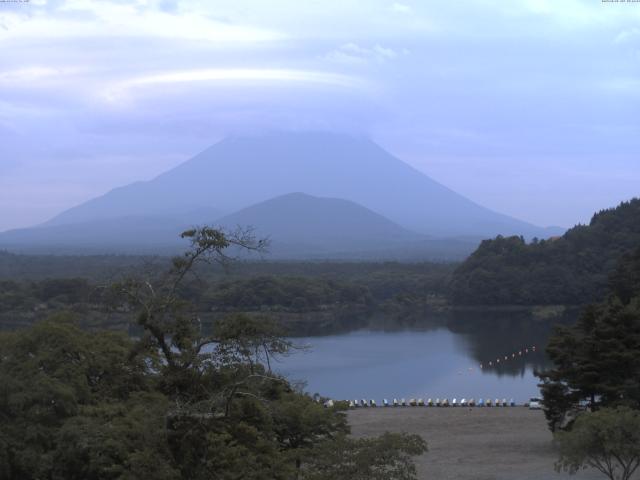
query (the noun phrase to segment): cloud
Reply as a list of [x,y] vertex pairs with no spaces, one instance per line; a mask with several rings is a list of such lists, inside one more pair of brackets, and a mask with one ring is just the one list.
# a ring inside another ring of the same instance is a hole
[[413,11],[412,10],[411,6],[405,4],[399,3],[396,2],[391,5],[391,10],[396,13],[407,14],[411,13]]
[[66,68],[43,66],[36,65],[5,71],[0,71],[0,84],[7,85],[16,85],[35,84],[39,82],[66,77],[80,73],[84,69],[76,68]]
[[258,82],[263,85],[265,82],[288,83],[317,84],[349,88],[366,88],[368,84],[359,78],[336,73],[290,69],[228,68],[218,68],[214,69],[201,69],[177,71],[170,71],[132,78],[108,87],[103,93],[103,97],[109,101],[114,102],[121,100],[137,88],[158,85],[212,82]]
[[372,61],[380,63],[395,59],[401,55],[408,55],[408,50],[404,49],[399,52],[393,49],[376,44],[370,48],[362,47],[354,43],[346,43],[325,55],[324,59],[334,62],[348,64],[364,64]]
[[105,1],[77,0],[67,0],[51,11],[43,8],[33,10],[28,13],[16,12],[3,14],[0,18],[0,38],[5,40],[64,39],[83,37],[167,38],[175,40],[202,41],[222,46],[229,46],[250,44],[282,40],[287,35],[271,29],[227,23],[189,12],[176,12],[149,6],[146,2],[116,3]]
[[634,28],[627,30],[625,30],[616,35],[614,39],[614,44],[621,44],[625,45],[632,44],[640,44],[640,28]]

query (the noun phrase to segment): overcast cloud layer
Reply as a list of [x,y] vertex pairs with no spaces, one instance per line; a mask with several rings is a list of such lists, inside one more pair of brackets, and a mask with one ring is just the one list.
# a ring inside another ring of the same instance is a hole
[[387,149],[435,179],[485,206],[537,224],[570,226],[588,220],[592,212],[640,194],[640,3],[604,3],[599,0],[543,0],[389,1],[385,0],[295,1],[158,1],[32,0],[27,3],[0,3],[0,230],[38,223],[69,207],[123,184],[150,178],[183,161],[225,135],[263,129],[326,129],[368,134]]

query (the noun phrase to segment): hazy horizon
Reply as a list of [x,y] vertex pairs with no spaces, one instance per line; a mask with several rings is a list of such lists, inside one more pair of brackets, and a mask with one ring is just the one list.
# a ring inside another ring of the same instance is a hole
[[463,6],[433,1],[373,1],[365,8],[352,0],[311,5],[290,1],[264,2],[250,1],[224,2],[32,0],[24,3],[0,3],[0,36],[3,46],[0,76],[0,231],[37,224],[71,207],[123,185],[152,178],[185,161],[227,135],[268,130],[328,130],[368,136],[391,153],[437,181],[485,207],[540,226],[557,225],[565,227],[588,221],[593,213],[640,194],[639,134],[640,10],[637,5],[571,0],[564,2],[471,0]]

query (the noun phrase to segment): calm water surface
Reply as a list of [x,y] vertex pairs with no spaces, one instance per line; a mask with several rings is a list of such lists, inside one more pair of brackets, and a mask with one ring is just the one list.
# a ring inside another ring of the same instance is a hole
[[[426,398],[512,398],[521,403],[539,394],[533,370],[542,368],[547,363],[542,352],[548,332],[524,330],[516,327],[499,329],[481,326],[470,332],[455,332],[447,328],[427,330],[410,330],[390,332],[360,331],[339,335],[293,339],[297,344],[309,346],[308,351],[301,351],[280,359],[274,368],[292,380],[302,380],[307,382],[306,391],[338,399],[374,399],[379,403],[384,399],[420,397]],[[532,346],[538,347],[534,353]]]

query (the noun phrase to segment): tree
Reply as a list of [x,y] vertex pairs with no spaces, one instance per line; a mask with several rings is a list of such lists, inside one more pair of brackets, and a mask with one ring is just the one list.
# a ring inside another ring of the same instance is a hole
[[615,409],[604,408],[594,413],[583,413],[578,417],[570,431],[556,433],[555,437],[559,448],[560,458],[556,465],[557,471],[564,470],[573,474],[584,468],[596,468],[611,480],[629,480],[640,465],[640,412],[626,407],[619,407]]
[[412,457],[423,454],[427,451],[427,444],[420,436],[416,435],[391,433],[387,432],[379,437],[355,439],[342,435],[333,440],[322,443],[315,448],[313,457],[304,469],[303,480],[416,480],[416,470]]
[[217,322],[215,329],[216,342],[218,343],[216,353],[225,357],[228,361],[233,360],[247,363],[255,374],[255,366],[264,361],[267,365],[268,371],[271,372],[271,360],[274,355],[285,355],[293,346],[292,342],[284,338],[284,331],[282,327],[268,317],[260,316],[254,317],[244,314],[232,314]]
[[133,341],[122,334],[106,332],[93,334],[79,330],[68,316],[61,315],[18,332],[0,334],[0,460],[0,479],[63,478],[67,479],[132,478],[134,459],[145,459],[159,469],[173,470],[166,449],[161,448],[165,432],[163,418],[167,409],[166,398],[153,393],[153,377],[144,359],[127,359]]
[[588,225],[578,225],[570,229],[561,236],[527,244],[522,237],[501,237],[483,241],[479,246],[453,273],[449,287],[449,295],[453,303],[472,305],[515,305],[584,305],[605,296],[607,292],[607,276],[611,274],[622,257],[638,248],[640,241],[640,198],[635,198],[614,208],[596,213]]
[[315,456],[314,446],[320,442],[330,442],[338,436],[350,433],[345,416],[342,412],[343,408],[337,405],[328,409],[323,407],[321,403],[313,401],[308,396],[302,396],[293,392],[289,392],[282,397],[280,402],[274,405],[273,417],[274,421],[274,432],[281,448],[287,451],[289,458],[293,459],[298,473],[303,463],[314,460]]
[[[282,337],[282,330],[263,317],[232,315],[216,324],[212,335],[202,334],[197,316],[181,296],[182,283],[200,261],[224,263],[229,259],[223,251],[231,245],[245,249],[260,250],[264,245],[243,232],[230,237],[222,232],[206,227],[185,232],[182,237],[191,239],[192,248],[182,257],[174,258],[172,270],[158,280],[134,279],[116,286],[126,299],[140,311],[137,322],[147,332],[132,355],[144,355],[151,358],[159,352],[162,360],[155,364],[161,375],[161,389],[175,406],[168,416],[169,440],[170,448],[183,476],[190,479],[209,478],[214,474],[220,478],[249,478],[289,478],[299,475],[305,464],[316,457],[312,453],[315,444],[329,445],[348,432],[346,420],[339,407],[324,408],[309,397],[294,390],[285,380],[271,372],[270,359],[274,354],[285,354],[293,345]],[[401,443],[387,443],[390,455],[397,454],[402,464],[410,464],[411,452],[419,451]],[[357,451],[361,454],[378,443],[362,443]]]
[[[191,248],[182,255],[173,258],[171,268],[159,278],[136,277],[114,285],[114,289],[122,295],[130,305],[139,311],[137,322],[144,330],[144,336],[138,344],[138,351],[133,353],[161,352],[163,361],[162,368],[173,376],[189,371],[195,362],[207,358],[201,355],[203,347],[219,342],[214,338],[204,335],[197,315],[190,304],[182,298],[181,291],[186,277],[191,274],[198,263],[215,263],[227,265],[231,259],[225,252],[230,247],[262,252],[266,245],[265,241],[255,239],[250,231],[244,230],[228,233],[208,227],[202,227],[182,232],[181,237],[190,240]],[[172,386],[179,389],[179,385]]]
[[390,472],[411,471],[411,455],[423,453],[414,445],[380,439],[385,447],[373,440],[353,443],[343,436],[349,432],[342,405],[327,409],[270,370],[269,358],[275,354],[285,354],[291,345],[275,324],[263,318],[234,315],[218,323],[212,333],[204,332],[192,305],[185,298],[184,281],[200,261],[226,263],[229,258],[224,250],[231,246],[260,250],[262,243],[247,235],[231,235],[205,227],[183,233],[193,243],[189,251],[173,260],[170,270],[163,275],[142,275],[117,284],[114,289],[136,312],[136,320],[145,333],[137,341],[122,334],[82,331],[68,317],[55,318],[14,333],[0,333],[0,480],[119,479],[203,480],[213,478],[225,480],[289,480],[311,471],[311,463],[320,460],[317,456],[350,445],[358,458],[375,458],[376,472],[382,472],[388,459]]
[[551,431],[568,425],[567,417],[575,414],[579,404],[586,401],[592,411],[605,406],[626,405],[633,408],[640,408],[640,283],[625,282],[621,279],[633,279],[640,274],[640,261],[630,263],[625,256],[613,278],[612,293],[604,302],[587,307],[574,326],[557,328],[547,347],[547,352],[553,363],[553,368],[538,374],[542,380],[543,403]]

